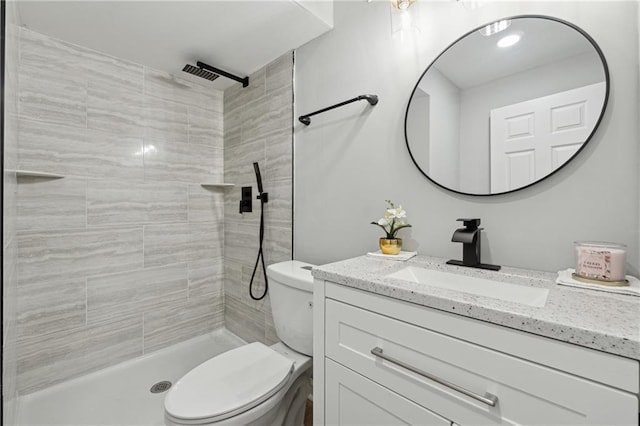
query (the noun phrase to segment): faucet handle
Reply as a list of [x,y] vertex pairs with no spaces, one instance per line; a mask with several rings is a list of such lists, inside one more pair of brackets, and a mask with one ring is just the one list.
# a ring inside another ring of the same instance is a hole
[[473,219],[465,218],[458,218],[457,221],[462,221],[464,226],[469,230],[473,230],[477,229],[481,222],[482,221],[478,218],[471,218]]

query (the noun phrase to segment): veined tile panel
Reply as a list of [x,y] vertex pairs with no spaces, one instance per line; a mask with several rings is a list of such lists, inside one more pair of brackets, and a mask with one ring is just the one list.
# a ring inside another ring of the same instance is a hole
[[173,222],[187,222],[188,187],[184,184],[165,182],[153,182],[137,183],[125,181],[107,180],[89,180],[87,184],[87,192],[86,221],[88,226],[96,226],[130,224],[139,224]]
[[100,323],[90,326],[67,330],[36,337],[20,339],[18,349],[20,356],[18,363],[19,377],[18,384],[20,394],[26,394],[81,375],[142,355],[142,314],[133,316]]
[[146,126],[145,139],[151,141],[163,141],[173,143],[188,143],[189,139],[189,127],[188,108],[186,105],[168,101],[146,95],[145,98],[145,122]]
[[197,183],[209,181],[222,181],[223,173],[223,154],[221,150],[210,146],[155,140],[145,140],[144,168],[146,180],[171,181],[190,183]]
[[189,143],[213,146],[217,148],[223,148],[223,113],[219,111],[215,111],[196,106],[189,106],[188,110],[189,122]]
[[267,93],[273,93],[273,92],[286,87],[292,87],[293,83],[293,52],[288,52],[266,66],[266,89]]
[[[251,90],[242,89],[239,84],[225,90],[224,122],[225,126],[224,155],[225,181],[240,186],[256,186],[252,162],[259,161],[265,189],[270,195],[269,203],[265,205],[265,260],[267,264],[291,259],[292,191],[292,130],[293,114],[292,95],[293,55],[289,52],[252,75]],[[249,296],[249,285],[258,249],[260,202],[254,201],[252,214],[237,214],[237,207],[240,196],[239,191],[230,191],[225,194],[225,326],[246,340],[273,343],[277,338],[272,320],[268,298],[261,301],[254,301]],[[258,296],[265,287],[261,269],[255,276],[253,291]]]
[[145,94],[169,101],[177,102],[188,105],[200,106],[209,110],[223,112],[223,92],[206,86],[206,82],[199,84],[173,76],[167,73],[149,68],[145,68],[144,81],[144,90]]
[[144,314],[144,352],[148,353],[208,332],[224,325],[224,300],[216,295],[210,295],[191,299],[183,304],[177,304],[149,312]]
[[43,69],[42,64],[47,64],[46,71],[51,79],[57,79],[60,75],[74,77],[78,83],[86,85],[88,81],[100,82],[100,81],[125,87],[138,92],[142,92],[143,76],[143,66],[98,52],[94,50],[55,39],[22,27],[20,37],[20,65]]
[[223,248],[223,242],[222,223],[211,222],[205,223],[148,225],[144,226],[144,266],[148,267],[216,258],[222,256]]
[[188,273],[187,264],[176,264],[154,268],[148,268],[121,273],[91,277],[87,278],[87,324],[90,325],[108,320],[112,318],[120,318],[141,313],[153,311],[160,308],[178,304],[187,300]]
[[135,137],[144,137],[144,113],[143,96],[139,91],[121,87],[117,85],[101,82],[97,83],[89,82],[87,93],[87,125],[89,129],[99,130],[111,134]]
[[84,277],[71,277],[65,280],[50,280],[33,283],[22,283],[18,288],[18,318],[19,336],[23,338],[43,335],[54,332],[72,329],[84,326],[87,318],[86,309],[86,281]]
[[188,291],[189,299],[192,300],[204,295],[216,296],[223,300],[224,263],[224,258],[221,256],[216,258],[190,262],[188,272]]
[[265,148],[266,166],[267,173],[264,179],[269,181],[284,180],[292,180],[292,165],[291,160],[293,156],[293,142],[291,130],[287,129],[271,135],[266,138]]
[[18,227],[19,231],[49,230],[67,228],[81,228],[86,226],[86,180],[70,178],[60,179],[53,179],[37,177],[25,176],[18,178],[20,184],[18,191]]
[[8,2],[5,7],[4,50],[5,60],[3,93],[4,111],[3,158],[4,165],[2,210],[3,218],[2,270],[2,366],[2,424],[13,425],[15,421],[17,402],[17,322],[16,318],[17,284],[17,177],[15,173],[5,171],[17,168],[18,148],[18,105],[19,89],[18,85],[19,73],[19,31],[16,6],[15,2]]
[[249,86],[245,88],[241,84],[237,83],[225,90],[224,95],[224,111],[233,111],[239,108],[246,108],[258,99],[262,98],[267,94],[266,89],[266,68],[263,67],[249,76]]
[[226,295],[225,300],[225,327],[249,343],[257,341],[261,342],[265,342],[266,338],[266,325],[265,316],[263,308],[264,301],[255,302],[251,305],[246,304],[236,299],[235,297]]
[[225,195],[237,188],[228,189],[217,187],[204,187],[197,184],[188,186],[188,210],[189,222],[223,222],[224,218],[224,205]]
[[23,232],[18,235],[19,257],[19,285],[28,285],[38,282],[81,276],[100,274],[138,269],[143,265],[143,237],[142,227],[123,228],[77,229],[33,232]]
[[87,127],[87,88],[86,84],[79,83],[73,75],[67,76],[59,76],[54,80],[43,78],[42,73],[42,64],[39,68],[24,65],[20,66],[20,81],[19,112],[21,116],[28,117],[36,120],[79,127]]
[[25,119],[21,119],[20,124],[19,168],[26,170],[39,170],[71,176],[101,178],[105,177],[134,180],[144,180],[143,157],[143,139],[111,135],[106,133],[73,127],[47,124]]

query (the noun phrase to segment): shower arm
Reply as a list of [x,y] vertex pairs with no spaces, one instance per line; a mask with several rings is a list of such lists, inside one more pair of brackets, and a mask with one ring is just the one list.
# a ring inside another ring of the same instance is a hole
[[378,104],[378,96],[369,94],[367,95],[361,95],[340,103],[318,110],[306,115],[302,115],[298,118],[300,122],[308,126],[311,122],[310,117],[314,115],[318,114],[340,107],[356,101],[365,100],[372,106]]
[[209,65],[198,60],[196,64],[198,68],[207,70],[225,77],[236,81],[242,83],[243,88],[249,86],[249,77],[242,78],[215,67]]

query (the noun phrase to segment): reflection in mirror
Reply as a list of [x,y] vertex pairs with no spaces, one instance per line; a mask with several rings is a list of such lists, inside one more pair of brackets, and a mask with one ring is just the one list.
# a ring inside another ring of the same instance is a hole
[[465,35],[443,52],[425,71],[416,85],[409,102],[405,120],[405,131],[407,146],[414,162],[423,174],[440,186],[456,192],[474,195],[492,195],[521,189],[543,179],[561,167],[578,153],[594,132],[604,112],[608,95],[608,70],[603,55],[593,40],[577,27],[553,18],[537,16],[520,16],[482,27]]

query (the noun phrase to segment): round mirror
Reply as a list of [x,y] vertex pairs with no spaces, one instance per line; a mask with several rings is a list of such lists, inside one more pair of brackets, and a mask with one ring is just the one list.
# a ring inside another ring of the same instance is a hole
[[592,38],[578,27],[558,19],[542,16],[517,16],[491,23],[468,33],[456,41],[436,58],[420,77],[411,95],[405,116],[405,136],[410,155],[421,172],[434,183],[448,190],[469,195],[497,195],[525,188],[549,176],[577,155],[595,131],[604,113],[609,91],[609,73],[603,54]]

